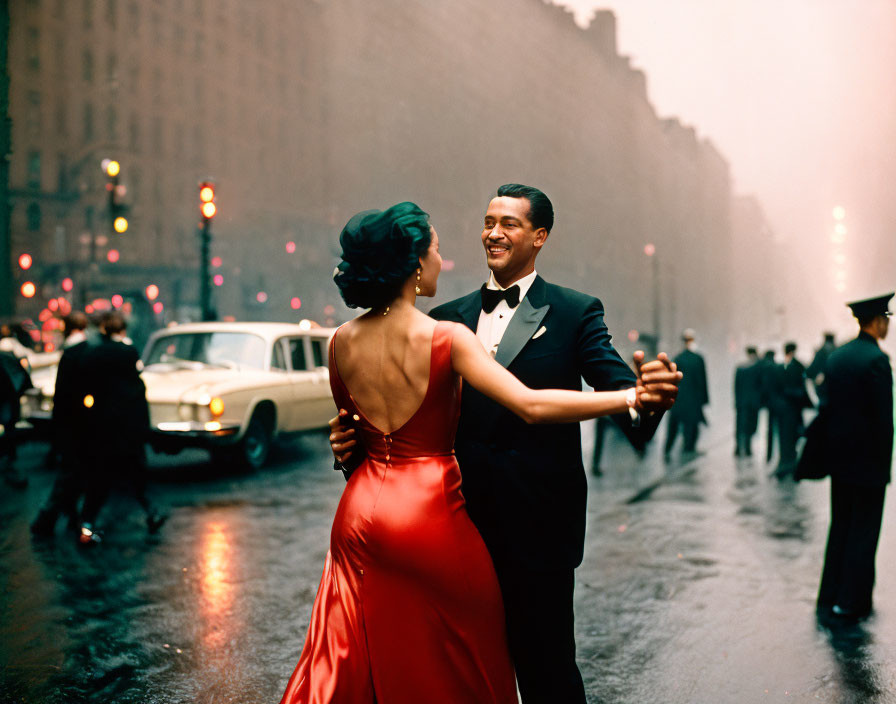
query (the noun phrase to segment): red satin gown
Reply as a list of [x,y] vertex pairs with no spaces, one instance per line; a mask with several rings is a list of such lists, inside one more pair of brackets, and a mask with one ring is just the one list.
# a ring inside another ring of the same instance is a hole
[[330,546],[302,654],[280,704],[517,704],[514,674],[506,641],[503,605],[493,565],[482,540],[466,511],[453,445],[459,413],[460,379],[451,368],[452,323],[437,323],[433,336],[428,390],[417,412],[399,429],[385,435],[364,417],[340,378],[333,354],[338,331],[330,346],[331,387],[337,405],[358,416],[357,427],[368,456],[351,475],[335,515]]

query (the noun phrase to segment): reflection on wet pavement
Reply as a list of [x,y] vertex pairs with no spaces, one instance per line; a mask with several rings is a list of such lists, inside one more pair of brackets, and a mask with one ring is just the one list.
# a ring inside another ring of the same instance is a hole
[[[84,551],[60,528],[54,539],[32,541],[27,526],[53,480],[37,449],[30,449],[32,486],[24,493],[0,498],[0,518],[7,529],[0,539],[0,573],[4,621],[0,629],[0,702],[179,704],[186,702],[250,704],[277,701],[298,658],[328,545],[329,528],[345,480],[331,468],[325,437],[311,434],[280,453],[271,466],[255,474],[220,473],[202,455],[154,459],[153,488],[158,499],[171,510],[171,519],[157,536],[147,536],[140,514],[125,503],[110,504],[103,544]],[[833,630],[815,621],[814,604],[827,528],[827,484],[771,480],[763,460],[734,460],[726,437],[707,436],[702,456],[663,463],[655,446],[642,458],[610,436],[601,478],[590,476],[586,559],[578,571],[576,598],[579,658],[590,702],[697,704],[768,702],[896,702],[896,635],[893,630],[894,539],[887,515],[878,556],[877,613],[860,628]]]

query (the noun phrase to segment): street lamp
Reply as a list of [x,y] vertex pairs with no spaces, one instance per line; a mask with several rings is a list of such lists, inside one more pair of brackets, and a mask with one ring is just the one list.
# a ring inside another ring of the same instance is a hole
[[209,260],[211,237],[211,223],[216,214],[215,193],[214,183],[210,180],[206,180],[199,183],[199,204],[201,216],[200,229],[200,298],[201,320],[206,321],[213,320],[217,317],[211,306],[211,290],[209,276]]

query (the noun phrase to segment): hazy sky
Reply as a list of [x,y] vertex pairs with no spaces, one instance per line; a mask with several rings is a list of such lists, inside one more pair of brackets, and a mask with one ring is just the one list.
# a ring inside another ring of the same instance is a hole
[[[778,237],[800,251],[823,251],[832,226],[831,208],[838,203],[846,208],[849,227],[849,280],[844,295],[861,295],[867,287],[896,285],[896,263],[874,261],[876,244],[896,239],[896,195],[896,0],[592,0],[555,0],[575,10],[579,21],[585,22],[594,8],[612,9],[616,14],[620,52],[630,56],[634,65],[647,73],[649,97],[661,116],[677,116],[714,142],[730,161],[736,192],[758,194]],[[817,266],[827,267],[822,257]]]

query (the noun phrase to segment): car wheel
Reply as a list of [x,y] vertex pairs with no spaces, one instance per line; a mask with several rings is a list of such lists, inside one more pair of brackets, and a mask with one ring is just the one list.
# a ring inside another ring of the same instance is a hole
[[265,463],[269,455],[272,443],[272,434],[271,425],[266,416],[256,411],[251,418],[246,431],[238,446],[239,450],[238,454],[241,464],[250,469],[255,470],[260,469]]

